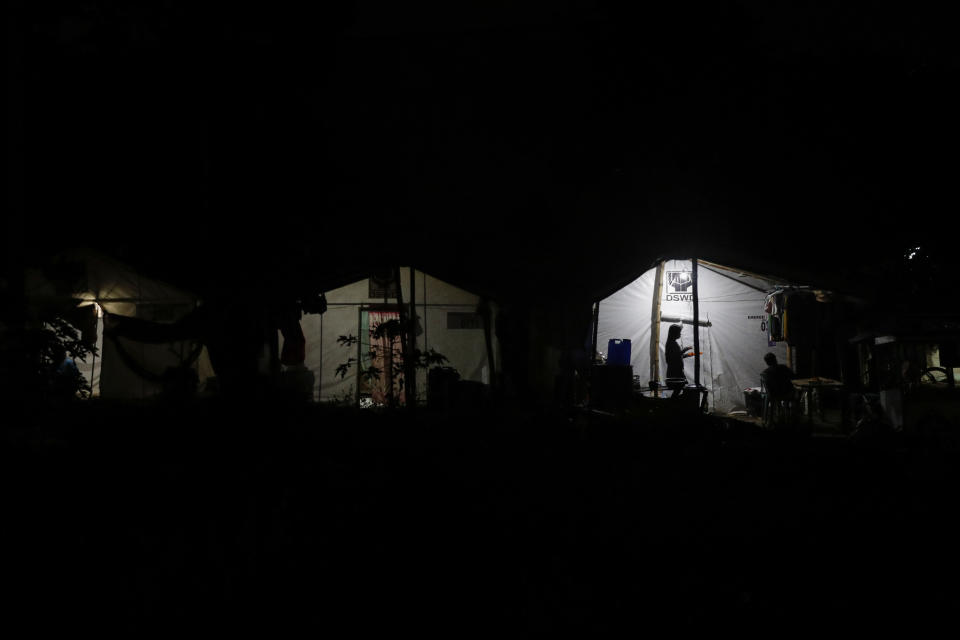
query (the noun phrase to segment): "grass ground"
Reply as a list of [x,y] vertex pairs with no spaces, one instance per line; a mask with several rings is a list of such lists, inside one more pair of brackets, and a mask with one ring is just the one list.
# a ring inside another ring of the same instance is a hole
[[35,411],[3,430],[4,524],[10,610],[32,628],[144,631],[346,631],[348,636],[400,631],[422,635],[495,634],[505,636],[730,629],[776,631],[903,626],[914,631],[954,620],[958,605],[957,453],[923,446],[883,446],[762,431],[752,424],[722,418],[661,415],[571,416],[511,408],[405,415],[305,405],[240,406],[206,402],[176,407],[86,403],[69,409]]

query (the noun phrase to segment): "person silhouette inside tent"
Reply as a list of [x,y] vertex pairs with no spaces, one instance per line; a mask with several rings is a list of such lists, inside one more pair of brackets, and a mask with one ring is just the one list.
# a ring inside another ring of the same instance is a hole
[[669,326],[665,350],[667,367],[666,376],[666,386],[673,391],[671,398],[677,398],[686,386],[683,359],[694,355],[690,347],[682,348],[679,344],[679,340],[682,333],[682,326],[678,324],[673,324]]
[[792,381],[795,377],[794,373],[788,366],[778,363],[776,355],[768,352],[763,358],[768,367],[761,372],[761,385],[766,395],[765,402],[764,420],[768,425],[777,422],[786,422],[792,409],[792,404],[794,393]]

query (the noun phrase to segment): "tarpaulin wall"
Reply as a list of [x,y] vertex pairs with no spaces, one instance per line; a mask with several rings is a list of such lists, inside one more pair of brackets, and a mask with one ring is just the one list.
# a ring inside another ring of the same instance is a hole
[[[304,315],[300,322],[306,339],[305,366],[315,374],[315,400],[352,402],[355,398],[357,381],[357,367],[355,362],[342,377],[337,374],[337,367],[352,358],[357,358],[368,350],[368,336],[362,336],[364,310],[397,303],[395,298],[371,297],[368,279],[364,279],[325,293],[328,309],[321,315]],[[414,270],[418,321],[417,348],[423,351],[433,349],[448,358],[446,365],[455,368],[463,379],[489,384],[491,379],[482,324],[470,322],[470,316],[476,312],[480,297],[422,272]],[[410,299],[410,269],[405,267],[401,269],[401,294],[408,311]],[[417,370],[418,397],[425,399],[427,379],[427,371]],[[338,342],[339,336],[359,336],[362,340],[359,352],[356,344],[347,348]],[[497,352],[494,336],[494,358]]]
[[[160,322],[174,322],[196,308],[197,296],[166,283],[146,277],[127,265],[91,249],[71,249],[58,254],[58,261],[78,267],[77,291],[69,294],[72,304],[88,310],[91,316],[90,328],[95,330],[99,356],[88,355],[85,360],[76,362],[79,370],[92,386],[93,395],[108,398],[147,398],[160,392],[160,386],[146,379],[129,366],[119,352],[117,342],[103,337],[103,320],[99,310],[112,314]],[[161,376],[168,367],[178,365],[197,343],[190,341],[159,344],[146,344],[119,337],[119,345],[137,368],[156,376]],[[38,272],[28,273],[27,296],[40,302],[55,296],[52,285]],[[214,375],[205,347],[192,366],[197,373],[201,386]]]
[[[760,371],[766,367],[762,356],[772,351],[782,363],[786,361],[786,342],[769,344],[764,309],[766,294],[784,283],[700,262],[698,270],[698,285],[701,361],[700,381],[709,391],[709,402],[712,410],[723,413],[744,408],[743,389],[760,386]],[[597,349],[605,353],[609,339],[631,339],[631,363],[643,386],[651,380],[650,352],[657,268],[652,268],[620,290],[600,302]],[[659,380],[664,382],[666,366],[664,349],[668,325],[676,323],[684,327],[680,341],[682,347],[693,346],[692,260],[671,260],[664,262],[660,295]],[[685,373],[689,384],[694,382],[694,357],[684,360]]]
[[[182,318],[197,306],[197,296],[165,283],[145,277],[122,263],[98,254],[84,251],[76,254],[85,263],[87,291],[79,296],[83,303],[94,303],[108,313],[158,322],[171,323]],[[137,369],[152,376],[162,376],[168,367],[175,367],[188,358],[196,343],[191,341],[150,344],[122,338],[103,340],[103,323],[101,318],[97,325],[97,339],[100,355],[95,362],[88,356],[88,362],[81,365],[81,371],[94,377],[94,394],[109,398],[146,398],[159,394],[162,388],[156,381],[145,378]],[[214,374],[204,347],[200,357],[191,367],[197,372],[201,387]],[[124,350],[125,358],[118,352]],[[135,362],[134,368],[128,365]]]

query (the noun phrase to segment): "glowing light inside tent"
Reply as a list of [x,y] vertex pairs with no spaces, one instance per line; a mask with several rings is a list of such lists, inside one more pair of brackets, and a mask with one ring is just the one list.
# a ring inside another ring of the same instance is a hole
[[[78,308],[81,308],[90,306],[94,306],[97,314],[97,318],[102,318],[104,314],[103,307],[94,299],[83,297],[77,305]],[[84,294],[87,296],[92,294]]]

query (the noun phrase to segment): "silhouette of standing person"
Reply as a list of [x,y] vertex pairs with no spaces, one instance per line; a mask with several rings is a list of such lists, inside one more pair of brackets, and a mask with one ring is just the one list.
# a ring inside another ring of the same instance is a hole
[[666,386],[673,391],[671,398],[677,398],[686,385],[686,380],[683,363],[684,358],[692,356],[692,352],[686,353],[690,348],[681,348],[678,342],[682,332],[682,325],[673,324],[669,327],[665,350],[667,367],[666,376]]

